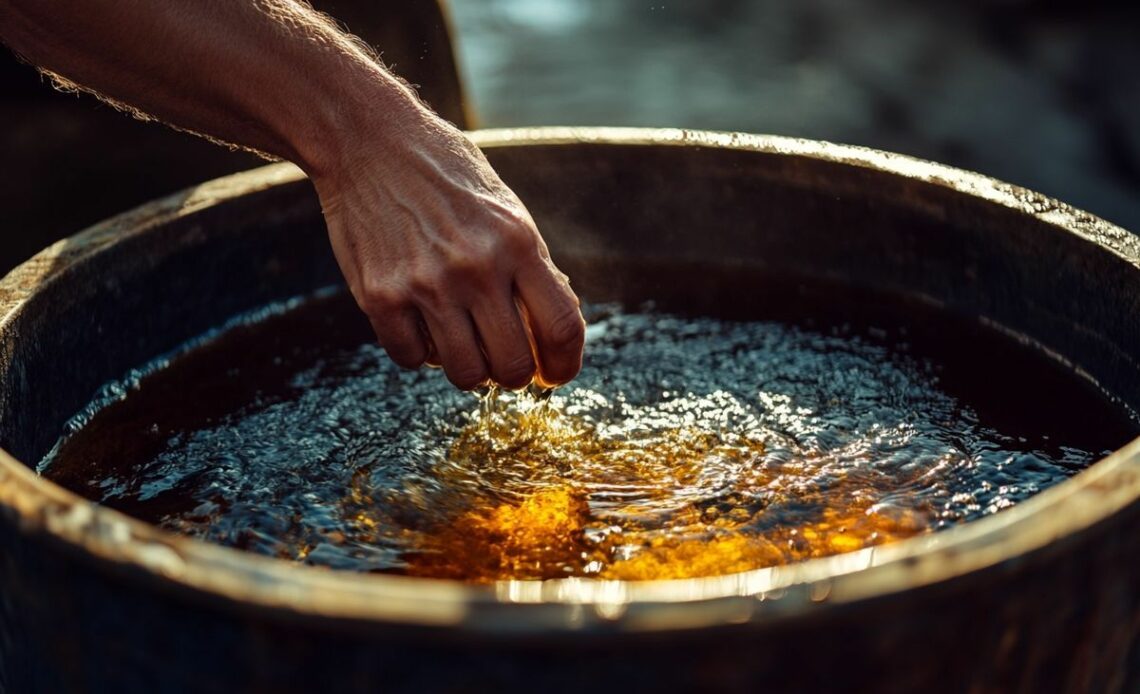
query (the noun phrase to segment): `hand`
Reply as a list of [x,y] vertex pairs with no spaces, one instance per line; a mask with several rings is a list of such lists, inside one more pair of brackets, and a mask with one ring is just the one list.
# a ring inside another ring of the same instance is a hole
[[0,0],[0,39],[34,62],[121,103],[188,129],[295,162],[311,176],[322,202],[333,248],[351,290],[392,359],[406,368],[439,362],[455,385],[470,389],[489,379],[512,389],[536,380],[555,385],[573,379],[580,367],[584,330],[577,300],[554,265],[530,215],[465,136],[423,107],[413,89],[390,73],[366,49],[304,3],[291,1],[171,3],[87,0],[82,11],[62,0]]
[[460,389],[471,389],[489,380],[508,388],[521,388],[533,380],[548,387],[570,381],[580,370],[585,329],[578,302],[565,276],[553,265],[547,248],[525,206],[499,178],[480,151],[457,129],[428,113],[412,126],[385,129],[384,137],[362,139],[326,173],[314,176],[336,257],[356,302],[368,317],[382,347],[399,366],[413,369],[426,363],[442,366],[449,380]]

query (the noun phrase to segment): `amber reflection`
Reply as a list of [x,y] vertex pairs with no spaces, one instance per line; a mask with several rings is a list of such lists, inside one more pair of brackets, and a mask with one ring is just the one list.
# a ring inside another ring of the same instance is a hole
[[[454,496],[429,499],[435,510],[455,508],[445,519],[411,534],[414,549],[404,555],[410,575],[485,582],[503,579],[542,579],[577,576],[640,580],[684,578],[727,574],[850,551],[927,532],[926,516],[908,508],[875,504],[885,491],[868,488],[876,478],[841,476],[822,489],[814,481],[811,459],[769,465],[763,461],[764,443],[747,437],[681,427],[665,430],[626,428],[619,432],[537,405],[525,409],[491,406],[460,433],[437,472],[444,488]],[[390,525],[377,521],[382,509],[370,504],[363,476],[351,497],[360,531]],[[790,501],[800,511],[791,523],[771,516],[773,507],[786,507]]]

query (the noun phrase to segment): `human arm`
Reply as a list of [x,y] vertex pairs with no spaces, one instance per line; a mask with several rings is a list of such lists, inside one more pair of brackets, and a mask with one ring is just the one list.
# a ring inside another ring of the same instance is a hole
[[510,387],[524,385],[537,372],[526,330],[533,332],[539,380],[553,384],[571,379],[579,369],[584,331],[575,296],[553,264],[529,213],[465,136],[421,104],[415,94],[357,43],[308,7],[292,0],[206,0],[159,2],[135,0],[0,0],[0,39],[30,61],[108,99],[177,126],[297,163],[311,177],[322,203],[333,249],[351,290],[393,360],[407,368],[438,360],[456,386],[469,388],[488,378]]

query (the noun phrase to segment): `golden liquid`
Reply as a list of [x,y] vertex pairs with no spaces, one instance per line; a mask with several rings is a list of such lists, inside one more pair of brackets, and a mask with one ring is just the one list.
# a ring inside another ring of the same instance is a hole
[[[877,505],[874,500],[888,490],[869,489],[865,479],[838,478],[825,492],[811,482],[815,472],[810,458],[775,466],[760,463],[765,442],[745,436],[685,427],[657,431],[647,426],[642,437],[615,434],[548,406],[545,401],[519,395],[505,401],[493,392],[486,397],[481,415],[460,432],[437,471],[442,484],[464,489],[464,473],[477,470],[481,478],[510,477],[519,491],[512,498],[487,501],[457,513],[416,537],[406,557],[409,575],[487,582],[504,579],[546,579],[572,575],[631,580],[677,579],[733,573],[850,551],[923,533],[930,529],[924,517],[911,510]],[[759,533],[754,529],[770,504],[793,500],[819,507],[816,519]],[[371,497],[362,476],[345,502],[358,509],[353,517],[362,530],[389,526]],[[721,502],[709,507],[700,476],[712,467],[736,472],[719,495]],[[628,505],[601,501],[599,491],[631,489],[640,501]]]

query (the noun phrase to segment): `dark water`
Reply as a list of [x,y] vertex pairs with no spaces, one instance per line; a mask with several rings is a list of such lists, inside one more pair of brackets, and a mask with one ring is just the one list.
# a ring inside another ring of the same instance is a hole
[[366,325],[343,294],[267,308],[113,383],[72,423],[40,472],[66,487],[144,520],[198,537],[269,555],[337,568],[483,580],[581,575],[650,578],[725,572],[834,553],[937,530],[1000,511],[1070,476],[1140,432],[1135,420],[1089,385],[1032,350],[974,324],[910,307],[896,320],[855,315],[838,325],[724,321],[590,306],[586,362],[580,378],[542,402],[526,394],[501,394],[494,402],[454,390],[437,371],[401,372],[372,343]]

